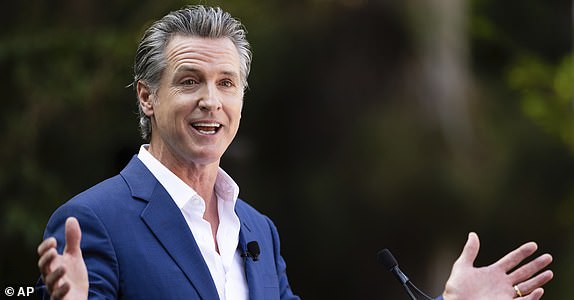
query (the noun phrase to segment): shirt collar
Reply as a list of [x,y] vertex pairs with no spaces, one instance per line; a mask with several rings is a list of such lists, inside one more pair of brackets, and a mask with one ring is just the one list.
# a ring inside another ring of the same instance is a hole
[[[193,188],[192,188],[167,168],[148,151],[149,144],[145,144],[140,147],[138,157],[143,163],[163,186],[179,208],[182,209],[188,201],[195,197],[201,198]],[[234,207],[239,193],[239,188],[235,181],[222,169],[218,167],[218,171],[215,183],[215,192],[218,198],[225,201],[232,201]],[[204,207],[206,202],[201,201]]]

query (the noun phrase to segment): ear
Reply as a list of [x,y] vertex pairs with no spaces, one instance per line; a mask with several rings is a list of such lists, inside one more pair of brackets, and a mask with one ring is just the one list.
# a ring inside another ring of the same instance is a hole
[[136,87],[139,104],[144,114],[150,117],[153,115],[153,110],[154,98],[155,96],[148,85],[143,82],[141,80],[137,82],[137,87]]

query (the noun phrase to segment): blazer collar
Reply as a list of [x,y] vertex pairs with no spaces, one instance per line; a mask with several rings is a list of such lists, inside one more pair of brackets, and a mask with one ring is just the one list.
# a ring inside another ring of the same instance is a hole
[[[245,257],[245,269],[249,292],[249,300],[265,300],[262,293],[263,289],[262,282],[263,284],[263,279],[261,275],[265,272],[264,267],[265,263],[259,260],[255,261],[249,257]],[[242,253],[247,253],[247,242],[256,241],[261,245],[262,242],[255,231],[252,229],[256,228],[253,224],[252,217],[252,213],[248,212],[241,200],[238,200],[235,209],[238,216],[241,221],[241,227],[239,237],[239,246]],[[261,251],[269,251],[269,249],[261,249]]]
[[189,228],[181,212],[167,192],[140,160],[135,156],[120,173],[127,183],[133,196],[149,203],[142,212],[141,217],[143,221],[156,237],[184,273],[203,299],[218,299],[218,293],[208,268]]

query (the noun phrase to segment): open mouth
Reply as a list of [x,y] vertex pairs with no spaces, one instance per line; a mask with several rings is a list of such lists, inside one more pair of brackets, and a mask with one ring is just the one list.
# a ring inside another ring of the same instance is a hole
[[197,123],[192,123],[191,126],[195,129],[201,134],[209,135],[213,135],[216,134],[221,127],[221,124],[216,123],[196,122]]

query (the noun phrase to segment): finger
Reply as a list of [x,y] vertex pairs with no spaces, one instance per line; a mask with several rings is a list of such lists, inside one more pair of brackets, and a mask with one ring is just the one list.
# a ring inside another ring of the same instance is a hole
[[56,248],[57,246],[57,242],[55,238],[53,237],[49,237],[49,238],[45,240],[38,246],[37,251],[39,256],[42,256],[44,252],[51,248]]
[[50,268],[51,264],[58,255],[57,251],[53,248],[49,250],[41,256],[38,262],[38,266],[41,272],[44,276],[50,273]]
[[501,268],[506,272],[510,271],[512,269],[522,262],[526,258],[533,254],[538,248],[537,244],[533,242],[528,243],[524,244],[518,248],[513,251],[509,253],[499,260],[493,265],[495,265]]
[[542,297],[544,293],[544,289],[540,288],[537,289],[531,293],[522,297],[519,297],[515,299],[522,300],[538,300]]
[[536,276],[518,284],[517,285],[520,291],[524,294],[528,294],[540,288],[548,282],[553,278],[553,272],[549,270],[546,271],[541,273]]
[[553,260],[552,256],[548,254],[545,254],[538,257],[534,260],[522,266],[510,274],[511,282],[518,283],[528,279],[550,264]]
[[81,230],[78,221],[75,217],[70,217],[66,220],[65,229],[65,233],[66,245],[64,251],[66,253],[73,254],[71,255],[81,254],[80,244],[81,238]]
[[58,287],[51,295],[51,299],[56,300],[64,299],[62,298],[67,294],[70,289],[70,287],[69,283],[65,282],[67,283],[62,284],[62,286]]
[[460,264],[473,266],[475,260],[478,254],[480,245],[479,239],[476,233],[472,232],[468,234],[468,239],[466,243],[460,256],[454,264]]
[[45,277],[45,283],[48,290],[49,291],[55,291],[57,288],[56,284],[57,284],[59,280],[63,277],[65,273],[65,269],[63,267],[59,267]]

